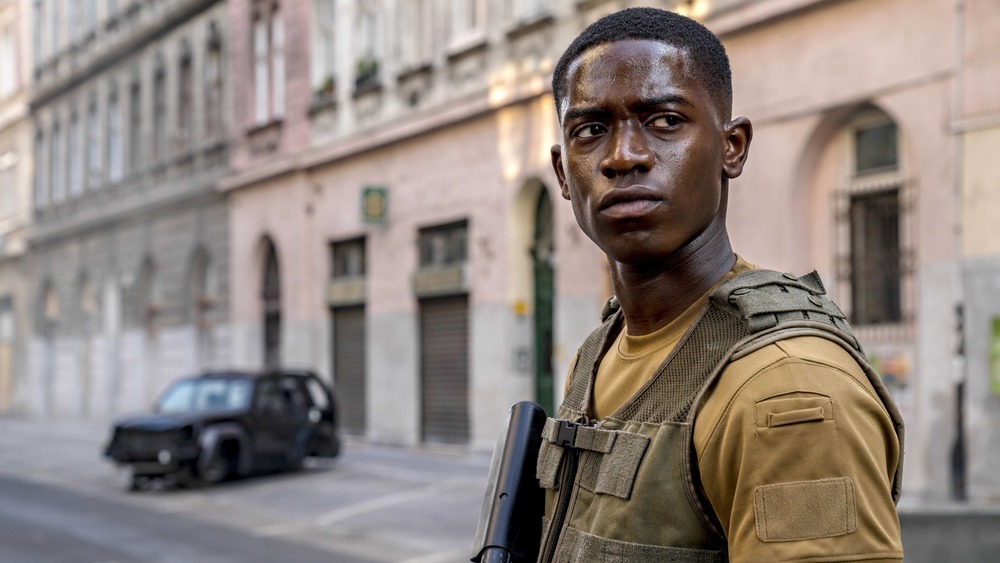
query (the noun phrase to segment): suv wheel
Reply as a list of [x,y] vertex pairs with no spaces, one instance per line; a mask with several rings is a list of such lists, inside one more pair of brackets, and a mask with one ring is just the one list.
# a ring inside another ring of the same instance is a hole
[[207,463],[200,472],[200,476],[203,481],[207,483],[218,483],[224,480],[229,476],[231,465],[231,460],[229,459],[220,452],[214,452],[211,456]]

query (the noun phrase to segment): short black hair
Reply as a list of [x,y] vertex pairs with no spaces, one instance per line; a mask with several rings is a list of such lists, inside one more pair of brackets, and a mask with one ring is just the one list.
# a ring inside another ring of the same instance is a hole
[[701,24],[690,18],[671,12],[653,8],[629,8],[603,17],[589,26],[573,41],[560,58],[554,69],[552,83],[553,93],[560,122],[562,118],[560,105],[566,96],[567,75],[570,65],[584,52],[594,46],[630,39],[646,39],[658,41],[687,51],[695,65],[695,70],[704,87],[721,105],[728,117],[732,103],[731,69],[726,51],[717,36]]

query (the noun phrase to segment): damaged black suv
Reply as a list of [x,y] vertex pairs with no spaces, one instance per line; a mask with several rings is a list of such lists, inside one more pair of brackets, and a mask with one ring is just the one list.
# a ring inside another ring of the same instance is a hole
[[211,373],[175,381],[162,394],[155,405],[153,414],[129,417],[116,421],[103,455],[115,463],[130,468],[130,488],[135,491],[154,478],[168,478],[183,484],[194,482],[214,483],[233,477],[268,471],[276,471],[299,468],[306,456],[337,457],[340,446],[333,392],[312,372],[284,370],[261,373],[239,372]]

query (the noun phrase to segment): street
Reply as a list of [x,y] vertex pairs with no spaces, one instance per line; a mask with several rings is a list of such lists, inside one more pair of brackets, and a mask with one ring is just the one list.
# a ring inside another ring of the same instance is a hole
[[[340,459],[311,463],[299,472],[253,477],[204,488],[186,489],[161,486],[137,493],[126,492],[126,475],[99,457],[108,426],[95,421],[0,419],[0,563],[97,562],[227,563],[231,562],[452,563],[467,561],[480,510],[489,460],[489,453],[443,448],[400,448],[348,442]],[[907,563],[984,563],[1000,561],[1000,510],[992,506],[949,505],[930,507],[906,502],[899,508]]]
[[2,419],[0,427],[0,561],[174,562],[283,561],[383,562],[434,563],[466,560],[475,531],[489,463],[489,454],[459,451],[394,448],[348,443],[338,460],[313,464],[299,472],[253,477],[197,490],[162,487],[136,493],[126,492],[126,476],[98,455],[108,426],[90,421],[37,421]]
[[[200,561],[224,563],[283,561],[310,562],[329,562],[332,556],[318,549],[273,538],[263,538],[217,525],[210,525],[158,511],[131,506],[73,493],[57,488],[0,477],[0,559],[6,563],[89,562],[137,562],[144,561],[183,562]],[[371,560],[337,555],[336,560],[348,563],[364,563]]]

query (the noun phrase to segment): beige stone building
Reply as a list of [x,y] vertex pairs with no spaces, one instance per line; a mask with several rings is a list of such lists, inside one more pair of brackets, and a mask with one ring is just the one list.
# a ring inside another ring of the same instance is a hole
[[0,413],[19,410],[28,382],[25,376],[26,358],[25,354],[27,331],[25,322],[30,296],[22,270],[25,262],[26,232],[31,219],[32,129],[28,110],[31,69],[31,54],[26,14],[30,5],[24,0],[0,2]]
[[229,356],[227,328],[228,208],[213,184],[228,172],[226,97],[226,7],[223,2],[198,0],[136,1],[94,0],[86,2],[32,1],[27,19],[36,55],[30,68],[34,159],[31,226],[26,235],[29,250],[20,269],[29,287],[27,314],[26,383],[18,407],[35,415],[108,418],[124,412],[144,410],[171,380],[205,366],[223,363]]

